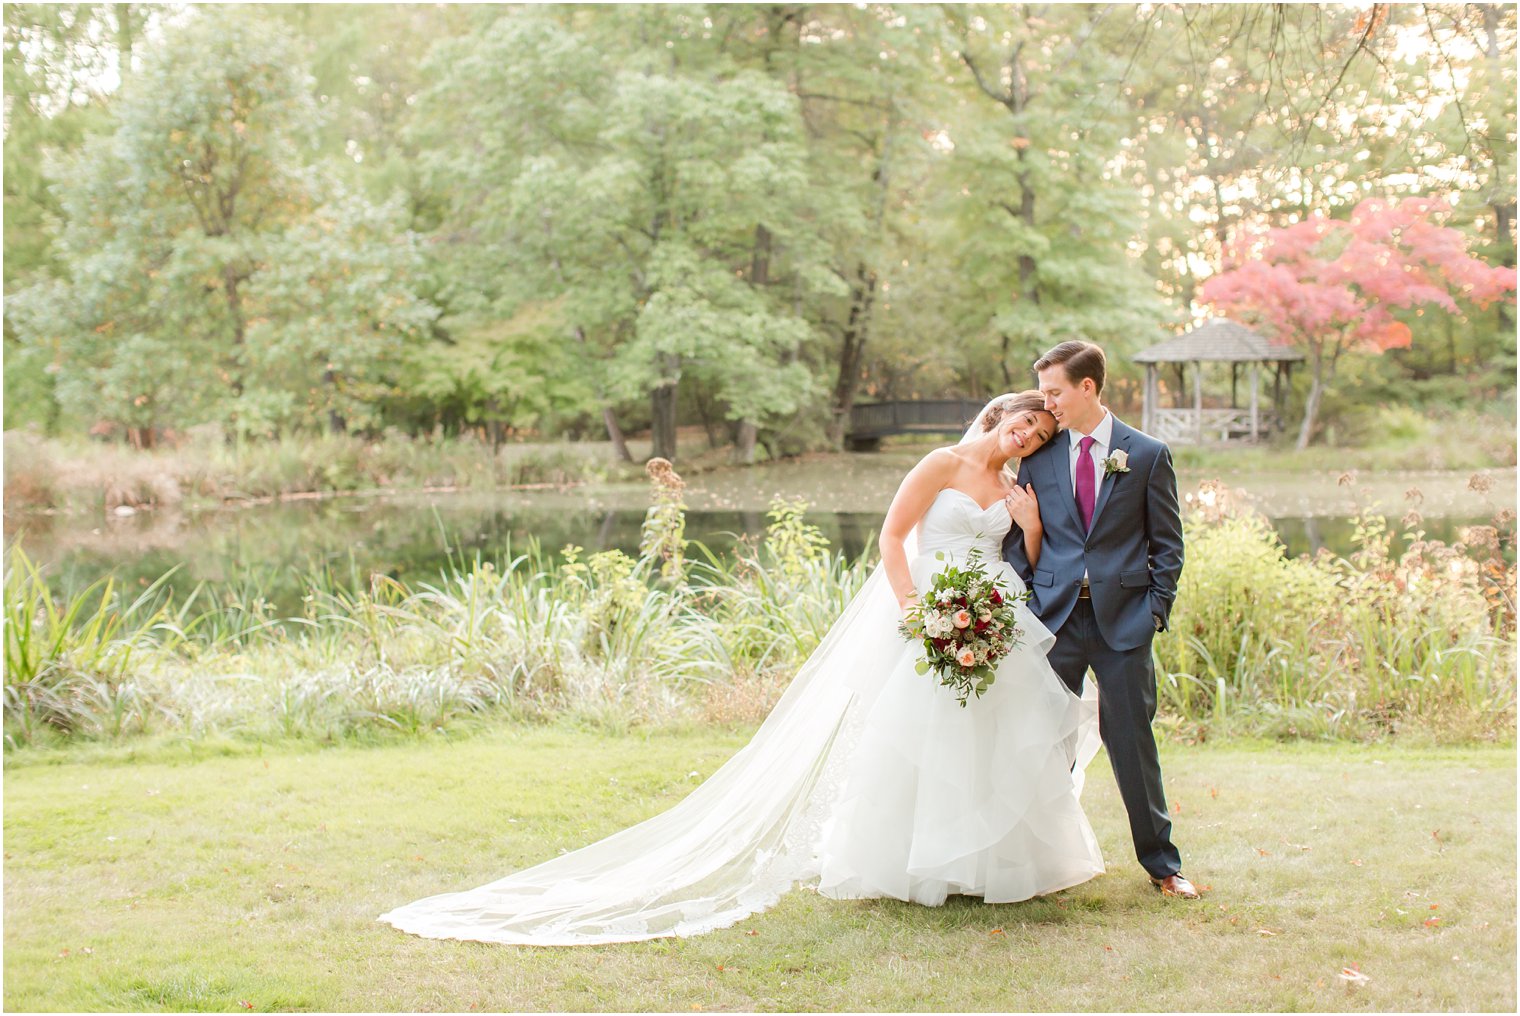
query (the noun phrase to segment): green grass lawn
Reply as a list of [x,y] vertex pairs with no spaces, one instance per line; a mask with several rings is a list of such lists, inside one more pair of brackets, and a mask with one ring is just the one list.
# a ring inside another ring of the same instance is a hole
[[1162,747],[1187,873],[1209,892],[1197,903],[1159,899],[1133,861],[1121,806],[1102,756],[1091,770],[1086,802],[1109,863],[1109,875],[1054,897],[999,907],[959,898],[934,909],[883,901],[838,902],[797,890],[771,911],[702,938],[581,949],[530,949],[416,939],[374,922],[380,912],[423,895],[473,886],[615,831],[676,801],[742,744],[748,732],[696,732],[617,737],[554,728],[484,734],[465,740],[214,755],[206,747],[12,757],[5,770],[4,1003],[6,1010],[711,1010],[1514,1010],[1516,1002],[1516,774],[1513,748],[1245,744]]

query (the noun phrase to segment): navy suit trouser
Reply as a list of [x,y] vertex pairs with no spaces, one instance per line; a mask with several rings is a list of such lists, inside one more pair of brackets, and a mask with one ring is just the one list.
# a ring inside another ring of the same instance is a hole
[[1181,871],[1180,853],[1171,841],[1171,823],[1164,795],[1157,747],[1151,725],[1156,711],[1156,684],[1150,644],[1124,651],[1111,649],[1099,631],[1090,599],[1080,599],[1058,633],[1047,660],[1071,692],[1080,696],[1087,671],[1090,667],[1098,683],[1100,735],[1107,752],[1129,819],[1137,859],[1149,874],[1160,879]]

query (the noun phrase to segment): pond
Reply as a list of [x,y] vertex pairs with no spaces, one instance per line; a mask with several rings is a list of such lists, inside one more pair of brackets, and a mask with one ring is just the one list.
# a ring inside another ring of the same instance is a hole
[[[6,516],[5,536],[49,569],[51,584],[60,592],[78,589],[110,572],[129,587],[142,587],[179,565],[173,586],[182,593],[197,584],[258,590],[281,613],[298,613],[306,576],[327,567],[341,585],[361,586],[374,571],[414,584],[433,581],[454,562],[520,553],[533,541],[552,554],[570,542],[586,548],[636,550],[648,494],[644,483],[594,485],[567,491],[412,493],[297,500],[196,512],[139,512],[128,517]],[[731,550],[737,538],[764,534],[767,506],[777,497],[807,497],[815,506],[808,515],[834,546],[854,556],[874,543],[880,520],[906,465],[886,454],[833,456],[694,476],[687,491],[687,536],[720,554]],[[1434,539],[1457,540],[1464,526],[1489,523],[1495,507],[1515,507],[1514,469],[1494,471],[1492,491],[1482,495],[1465,490],[1466,475],[1427,474],[1381,477],[1352,491],[1336,485],[1335,477],[1250,477],[1258,495],[1243,480],[1233,488],[1272,520],[1292,556],[1325,547],[1340,555],[1351,551],[1354,503],[1375,505],[1395,523],[1407,508],[1404,492],[1420,487],[1425,530]],[[1182,491],[1196,489],[1200,477],[1182,476]]]

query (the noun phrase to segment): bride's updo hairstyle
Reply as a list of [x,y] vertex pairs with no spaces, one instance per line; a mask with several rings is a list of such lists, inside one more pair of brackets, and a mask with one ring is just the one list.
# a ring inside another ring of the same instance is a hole
[[992,431],[1006,419],[1024,412],[1037,411],[1046,412],[1044,396],[1037,390],[1028,390],[1015,394],[1001,397],[988,405],[981,414],[981,432],[986,433]]

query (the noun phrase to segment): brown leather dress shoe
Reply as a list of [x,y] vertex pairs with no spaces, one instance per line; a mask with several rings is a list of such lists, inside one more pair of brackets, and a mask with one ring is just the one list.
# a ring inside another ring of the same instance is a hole
[[1160,889],[1164,896],[1188,899],[1200,899],[1200,894],[1190,881],[1179,873],[1162,878],[1150,877],[1151,883]]

